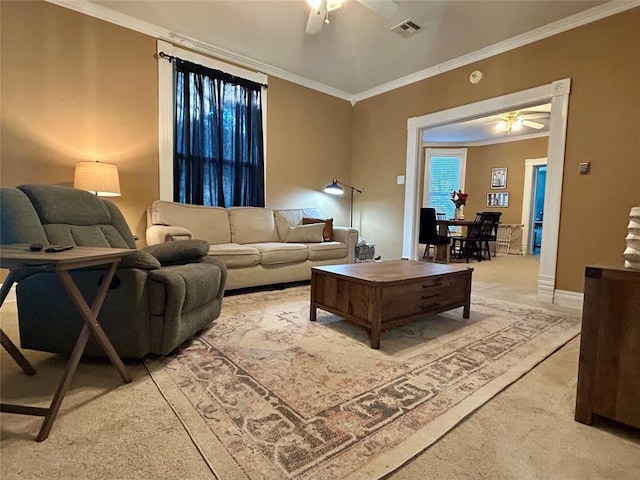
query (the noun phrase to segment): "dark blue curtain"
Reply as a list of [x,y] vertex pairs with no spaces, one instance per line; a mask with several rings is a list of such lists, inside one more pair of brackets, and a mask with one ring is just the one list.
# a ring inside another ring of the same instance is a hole
[[175,58],[176,71],[175,88],[176,107],[174,153],[174,202],[226,207],[233,206],[264,206],[264,162],[261,85],[226,73]]

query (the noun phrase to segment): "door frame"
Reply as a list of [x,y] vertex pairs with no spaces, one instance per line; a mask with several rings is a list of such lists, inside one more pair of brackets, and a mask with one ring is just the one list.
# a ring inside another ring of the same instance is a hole
[[534,173],[537,171],[536,167],[545,166],[548,164],[546,156],[545,158],[525,159],[525,171],[523,195],[523,199],[522,222],[523,226],[522,239],[522,254],[529,254],[530,247],[532,239],[532,222],[535,192],[534,187],[535,184],[537,189],[537,181],[534,177]]
[[517,109],[544,103],[551,103],[548,149],[547,180],[545,195],[545,225],[543,231],[537,294],[538,300],[550,303],[554,301],[560,216],[568,108],[571,79],[566,78],[537,87],[413,118],[407,119],[407,138],[405,200],[403,236],[403,258],[418,259],[418,229],[420,196],[424,150],[422,138],[422,131],[429,128]]

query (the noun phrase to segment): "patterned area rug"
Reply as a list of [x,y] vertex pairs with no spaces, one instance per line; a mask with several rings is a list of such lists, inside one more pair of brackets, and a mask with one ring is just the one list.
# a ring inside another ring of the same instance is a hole
[[309,286],[276,291],[252,293],[224,298],[223,314],[207,329],[171,357],[146,361],[148,370],[219,479],[307,479],[380,478],[422,451],[468,415],[579,333],[580,320],[577,316],[473,296],[470,319],[463,319],[461,308],[382,333],[381,350],[370,349],[368,333],[336,316],[319,310],[317,323],[309,321]]

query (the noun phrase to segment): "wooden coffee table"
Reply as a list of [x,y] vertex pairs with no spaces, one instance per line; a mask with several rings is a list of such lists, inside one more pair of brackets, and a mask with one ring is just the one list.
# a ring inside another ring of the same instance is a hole
[[317,308],[339,315],[349,321],[362,326],[370,332],[371,348],[378,349],[380,345],[380,334],[382,329],[401,325],[432,315],[463,306],[463,318],[469,318],[472,268],[405,260],[392,261],[363,263],[317,267],[312,267],[311,284],[310,321],[315,321]]

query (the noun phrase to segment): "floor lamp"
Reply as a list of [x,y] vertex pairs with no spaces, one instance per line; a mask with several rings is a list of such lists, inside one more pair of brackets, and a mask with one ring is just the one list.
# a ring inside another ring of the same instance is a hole
[[340,182],[336,179],[333,179],[332,183],[328,185],[324,188],[324,192],[333,195],[344,195],[344,189],[339,185],[341,185],[350,189],[350,227],[353,227],[353,212],[354,196],[354,192],[362,193],[362,191],[350,185]]

